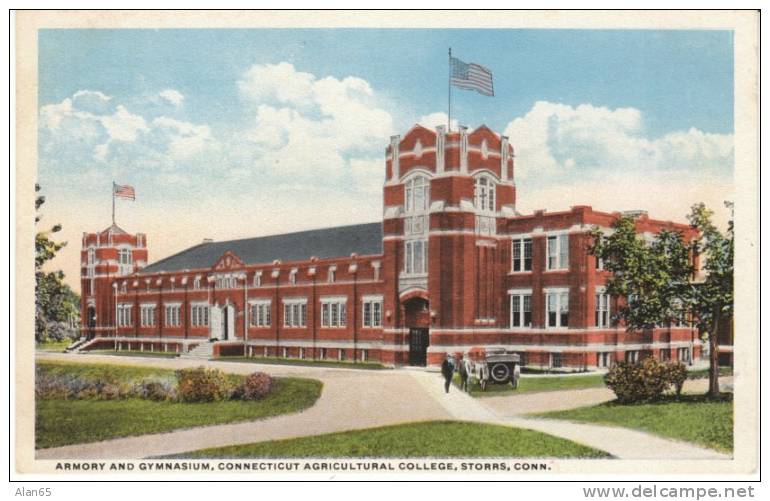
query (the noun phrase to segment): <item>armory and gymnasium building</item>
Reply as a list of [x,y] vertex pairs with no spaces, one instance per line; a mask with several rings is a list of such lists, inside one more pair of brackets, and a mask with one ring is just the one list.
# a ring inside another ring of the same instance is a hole
[[[568,211],[523,215],[516,211],[514,151],[509,139],[485,127],[448,132],[443,126],[431,130],[415,124],[403,137],[393,136],[386,150],[382,221],[371,223],[220,242],[207,241],[150,265],[146,235],[128,233],[114,224],[102,232],[82,235],[82,312],[85,349],[105,348],[299,358],[353,361],[377,361],[390,365],[437,365],[447,353],[463,352],[476,347],[503,346],[520,353],[525,366],[571,370],[602,368],[622,359],[632,361],[645,356],[690,361],[702,354],[697,330],[686,327],[665,327],[630,333],[610,320],[618,300],[605,294],[604,285],[608,274],[588,251],[593,227],[608,229],[621,214],[597,212],[588,206],[574,206]],[[689,239],[694,233],[687,225],[650,219],[644,211],[634,214],[638,233],[650,236],[664,229],[679,230]]]

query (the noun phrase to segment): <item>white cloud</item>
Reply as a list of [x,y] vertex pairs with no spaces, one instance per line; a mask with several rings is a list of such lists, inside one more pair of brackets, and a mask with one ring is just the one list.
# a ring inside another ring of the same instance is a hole
[[135,141],[140,132],[148,132],[149,129],[144,118],[138,115],[133,114],[127,110],[124,106],[118,105],[115,112],[111,115],[100,116],[98,119],[105,128],[111,140],[131,142]]
[[180,92],[174,89],[166,89],[158,93],[159,97],[175,106],[182,106],[184,99],[184,95]]
[[213,137],[210,128],[205,125],[198,125],[173,119],[166,117],[160,117],[153,120],[152,125],[167,134],[168,148],[169,153],[175,158],[183,159],[191,157],[201,153],[207,148],[216,146],[216,142]]
[[350,76],[340,79],[330,76],[319,78],[312,74],[296,70],[292,64],[283,62],[278,64],[256,65],[246,71],[237,83],[242,97],[255,105],[255,126],[242,135],[249,141],[237,145],[239,156],[252,159],[255,168],[262,172],[268,171],[277,176],[292,176],[296,178],[338,180],[350,171],[352,163],[369,157],[382,149],[383,141],[392,133],[393,119],[389,112],[381,108],[369,83],[361,78]]
[[633,108],[612,109],[585,104],[574,107],[562,104],[539,101],[526,114],[511,121],[505,129],[516,149],[517,160],[516,173],[522,178],[568,172],[584,173],[588,171],[627,172],[662,170],[703,169],[731,172],[733,163],[733,135],[705,133],[696,129],[673,132],[657,138],[650,138],[645,128],[641,111]]
[[[433,130],[437,126],[442,125],[446,127],[448,118],[447,114],[443,112],[435,112],[421,117],[420,118],[417,123],[422,126]],[[458,130],[458,123],[457,119],[451,119],[451,127],[453,131]]]

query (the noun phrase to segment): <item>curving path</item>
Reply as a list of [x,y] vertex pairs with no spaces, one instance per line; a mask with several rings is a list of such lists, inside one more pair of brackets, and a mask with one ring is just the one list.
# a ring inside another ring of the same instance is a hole
[[417,421],[451,419],[481,422],[528,428],[564,438],[605,451],[618,458],[631,459],[730,459],[725,455],[711,450],[629,429],[553,420],[525,418],[517,414],[577,407],[599,403],[600,395],[592,390],[525,394],[503,397],[473,398],[453,387],[448,394],[444,393],[441,376],[436,372],[404,369],[380,371],[191,360],[187,359],[154,359],[142,357],[119,357],[107,355],[81,355],[38,353],[37,359],[152,366],[175,369],[203,365],[234,373],[248,373],[261,369],[275,376],[307,377],[321,380],[324,385],[321,396],[314,406],[302,412],[248,422],[207,426],[155,434],[37,450],[37,459],[134,459],[181,453],[199,449],[321,434]]

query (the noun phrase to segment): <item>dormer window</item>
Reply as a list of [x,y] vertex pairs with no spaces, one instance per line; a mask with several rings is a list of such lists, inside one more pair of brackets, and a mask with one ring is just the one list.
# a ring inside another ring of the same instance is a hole
[[263,272],[259,271],[254,274],[253,281],[253,286],[256,287],[260,287],[262,284],[261,277],[262,279],[262,273]]
[[485,212],[495,212],[495,184],[494,180],[487,176],[480,176],[475,179],[474,196],[474,205],[476,209]]
[[297,281],[297,271],[299,271],[295,268],[296,269],[292,269],[289,276],[289,281],[291,285],[296,285]]
[[329,268],[329,269],[327,278],[329,283],[333,283],[336,282],[336,266],[333,266]]
[[193,284],[194,289],[200,289],[201,276],[196,276],[194,280],[194,286]]

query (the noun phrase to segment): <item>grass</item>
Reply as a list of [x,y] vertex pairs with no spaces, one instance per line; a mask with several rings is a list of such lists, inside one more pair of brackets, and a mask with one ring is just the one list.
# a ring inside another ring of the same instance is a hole
[[390,368],[377,362],[362,362],[342,361],[318,360],[311,360],[287,358],[275,357],[255,357],[233,356],[223,356],[213,359],[217,361],[247,362],[260,364],[283,365],[306,366],[354,369],[381,370],[389,369]]
[[75,340],[64,340],[62,341],[51,341],[40,343],[36,343],[35,348],[37,351],[56,352],[63,352],[68,346],[72,344]]
[[119,351],[113,350],[90,350],[89,353],[103,355],[120,356],[143,357],[168,358],[175,358],[179,356],[179,353],[171,352],[153,351],[123,350]]
[[[704,379],[709,377],[709,371],[710,370],[707,368],[688,371],[688,379]],[[723,367],[719,367],[719,376],[733,376],[733,367],[721,366]]]
[[619,426],[641,430],[657,435],[693,443],[724,452],[733,452],[733,409],[732,394],[724,394],[718,399],[710,399],[703,395],[684,395],[676,399],[672,397],[657,403],[624,405],[613,402],[570,410],[545,413],[537,415],[541,417]]
[[[501,385],[495,384],[487,384],[486,391],[482,391],[477,379],[473,377],[469,385],[470,395],[474,397],[480,397],[499,396],[512,394],[541,392],[605,387],[603,378],[603,374],[591,374],[587,375],[563,376],[545,376],[523,377],[519,378],[519,385],[518,389],[514,389],[510,384]],[[456,374],[453,382],[459,389],[459,375]]]
[[[255,401],[227,401],[199,403],[159,402],[135,398],[119,400],[86,400],[36,399],[36,448],[42,448],[99,441],[114,438],[148,434],[198,426],[246,421],[300,411],[312,406],[321,395],[322,383],[316,380],[295,378],[275,378],[276,387],[266,398]],[[85,378],[119,379],[125,381],[135,381],[150,377],[170,377],[174,371],[163,369],[101,364],[91,364],[38,362],[38,367],[47,372],[75,374]],[[237,375],[227,376],[236,379],[243,378]]]
[[548,457],[569,458],[610,458],[607,453],[560,438],[531,430],[488,424],[447,421],[436,421],[405,424],[307,437],[200,450],[173,456],[179,458],[299,458],[321,457],[326,458],[359,457],[515,457],[540,458]]

